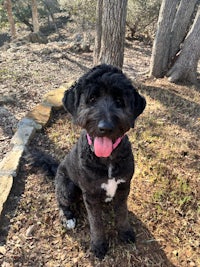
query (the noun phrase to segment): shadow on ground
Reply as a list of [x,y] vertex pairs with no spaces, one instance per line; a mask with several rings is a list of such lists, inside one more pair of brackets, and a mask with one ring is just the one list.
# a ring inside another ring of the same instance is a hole
[[0,33],[0,47],[3,46],[6,42],[10,42],[11,39],[8,33]]
[[170,89],[163,87],[158,87],[146,85],[141,85],[140,90],[140,92],[145,94],[151,97],[152,99],[157,100],[163,105],[167,108],[167,114],[165,115],[168,115],[167,119],[172,123],[186,129],[189,132],[196,132],[197,136],[200,137],[199,126],[195,123],[198,121],[200,112],[200,105],[197,101],[192,101],[192,97],[193,91],[195,91],[199,89],[194,87],[188,89],[188,91],[190,98],[191,99],[187,98],[187,94],[179,95],[177,91],[176,91],[171,88]]

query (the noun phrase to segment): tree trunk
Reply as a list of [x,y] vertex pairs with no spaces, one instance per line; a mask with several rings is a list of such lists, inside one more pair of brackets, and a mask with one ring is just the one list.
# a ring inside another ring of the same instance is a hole
[[[150,67],[150,75],[159,78],[164,77],[165,75],[169,77],[169,81],[173,82],[186,80],[190,82],[196,83],[197,79],[197,66],[200,55],[200,11],[196,10],[198,6],[200,10],[200,4],[199,0],[163,0],[159,15],[157,31],[153,46]],[[197,11],[197,13],[194,21],[192,25],[192,20],[196,12]]]
[[153,77],[159,78],[164,76],[168,69],[169,53],[170,49],[171,35],[171,31],[175,16],[178,4],[180,3],[180,0],[163,0],[160,10],[158,22],[157,31],[153,46],[150,65],[150,76],[155,76]]
[[186,0],[182,0],[178,8],[175,19],[173,23],[171,34],[171,41],[172,39],[170,50],[169,59],[172,60],[174,59],[177,53],[180,49],[180,46],[187,34],[190,24],[192,15],[194,11],[195,6],[198,0],[189,0],[191,1]]
[[36,0],[32,0],[32,13],[33,27],[33,31],[34,33],[38,33],[39,32],[39,28],[38,13],[37,6],[37,2]]
[[95,45],[94,50],[93,61],[94,65],[97,65],[99,62],[99,57],[101,49],[101,45],[102,31],[102,22],[103,4],[103,0],[99,0],[97,1],[96,14],[96,30]]
[[126,20],[127,0],[98,0],[97,12],[98,16],[97,17],[97,30],[95,50],[94,59],[94,63],[95,65],[99,63],[105,63],[117,66],[117,67],[122,68],[123,64],[124,50],[125,28]]
[[[44,0],[44,5],[47,10],[48,16],[48,25],[50,29],[50,17],[51,19],[53,24],[56,32],[58,33],[59,37],[61,37],[59,30],[56,24],[56,19],[55,21],[53,9],[52,7],[55,7],[50,5],[53,3],[46,0],[45,2]],[[56,4],[58,4],[57,1]]]
[[200,57],[200,5],[192,26],[184,42],[182,51],[181,51],[179,56],[177,60],[173,66],[166,75],[169,77],[169,81],[173,82],[186,80],[193,83],[197,83],[197,67],[198,61]]
[[16,30],[13,16],[12,9],[12,4],[11,0],[6,0],[4,3],[4,7],[6,8],[9,22],[10,26],[11,34],[12,39],[16,38]]

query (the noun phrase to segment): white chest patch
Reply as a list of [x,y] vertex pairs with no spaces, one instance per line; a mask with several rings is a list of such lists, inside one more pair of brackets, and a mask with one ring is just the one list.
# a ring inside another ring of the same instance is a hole
[[112,200],[115,195],[118,185],[118,184],[123,183],[126,181],[122,179],[120,179],[116,181],[116,179],[114,178],[110,179],[109,178],[107,183],[103,183],[101,184],[101,188],[105,190],[106,192],[107,199],[106,197],[105,202],[108,202]]

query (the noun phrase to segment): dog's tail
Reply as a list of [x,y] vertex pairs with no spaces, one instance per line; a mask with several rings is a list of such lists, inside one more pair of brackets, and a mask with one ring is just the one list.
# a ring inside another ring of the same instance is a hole
[[42,151],[38,150],[34,150],[32,151],[26,151],[26,153],[24,157],[27,162],[28,166],[30,166],[34,169],[42,169],[43,172],[47,175],[53,178],[55,177],[59,164],[59,162],[53,158],[53,157]]

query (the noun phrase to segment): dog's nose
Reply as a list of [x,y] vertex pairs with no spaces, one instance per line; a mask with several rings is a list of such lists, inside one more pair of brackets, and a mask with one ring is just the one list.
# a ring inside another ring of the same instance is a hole
[[103,134],[112,132],[114,128],[114,126],[112,122],[101,120],[98,125],[99,132]]

